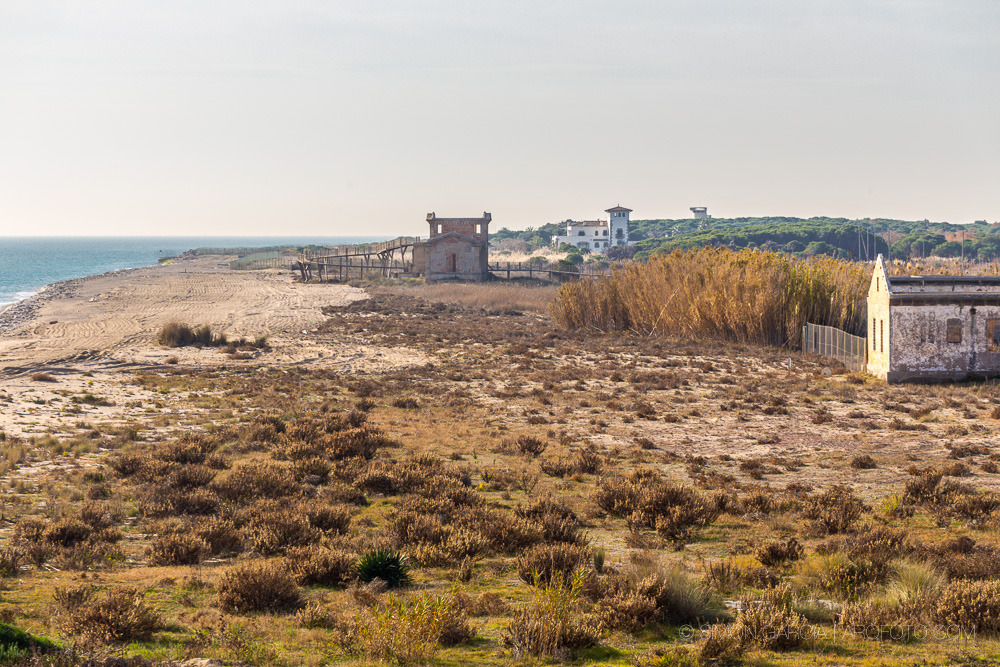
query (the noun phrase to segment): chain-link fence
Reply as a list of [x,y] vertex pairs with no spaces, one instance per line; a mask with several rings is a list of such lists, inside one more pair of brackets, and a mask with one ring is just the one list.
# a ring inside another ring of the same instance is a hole
[[852,372],[865,372],[867,364],[867,339],[849,334],[839,329],[832,327],[807,323],[803,328],[803,353],[811,353],[838,359]]

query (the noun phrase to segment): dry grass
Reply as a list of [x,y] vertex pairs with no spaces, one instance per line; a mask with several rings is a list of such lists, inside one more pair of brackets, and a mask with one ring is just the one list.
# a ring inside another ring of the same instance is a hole
[[506,283],[489,283],[481,285],[462,283],[439,283],[400,288],[394,288],[394,292],[415,296],[426,301],[481,309],[487,312],[505,314],[516,312],[547,313],[550,305],[557,293],[558,287],[551,285],[522,285]]

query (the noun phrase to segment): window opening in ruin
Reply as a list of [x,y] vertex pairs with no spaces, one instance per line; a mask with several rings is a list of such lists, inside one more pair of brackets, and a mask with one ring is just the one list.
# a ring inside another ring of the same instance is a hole
[[987,343],[988,351],[995,352],[1000,351],[1000,319],[987,319],[986,327]]
[[946,339],[948,343],[962,343],[962,327],[961,320],[956,318],[947,319],[947,334]]
[[451,273],[457,272],[457,254],[452,253],[448,255],[447,264],[447,271]]
[[872,318],[872,351],[875,352],[877,348],[877,339],[876,322],[876,318]]
[[884,352],[884,320],[880,320],[879,323],[880,340],[879,347],[879,352],[882,353]]

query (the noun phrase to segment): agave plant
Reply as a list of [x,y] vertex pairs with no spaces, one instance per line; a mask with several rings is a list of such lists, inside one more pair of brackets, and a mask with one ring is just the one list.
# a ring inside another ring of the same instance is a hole
[[388,549],[375,549],[364,554],[360,559],[357,566],[357,578],[363,582],[369,582],[377,578],[383,580],[389,588],[397,588],[407,586],[410,582],[409,572],[410,568],[406,557],[398,552]]

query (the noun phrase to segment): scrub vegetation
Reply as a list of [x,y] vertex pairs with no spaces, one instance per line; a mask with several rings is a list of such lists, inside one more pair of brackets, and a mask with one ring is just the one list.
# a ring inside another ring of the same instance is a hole
[[[196,369],[179,362],[122,376],[138,392],[122,422],[80,421],[75,430],[31,438],[5,435],[4,528],[0,530],[1,618],[20,643],[36,637],[49,658],[15,646],[9,655],[23,664],[74,664],[132,655],[135,664],[202,657],[261,665],[413,663],[448,665],[551,661],[604,665],[824,664],[994,664],[1000,657],[1000,491],[994,433],[1000,424],[1000,386],[993,383],[892,387],[784,349],[759,346],[754,327],[672,329],[639,319],[629,326],[601,326],[588,319],[582,283],[562,287],[553,322],[525,286],[477,305],[465,289],[371,286],[371,299],[328,311],[315,340],[421,350],[432,362],[366,374],[290,365]],[[670,285],[685,275],[734,280],[738,269],[797,280],[794,294],[852,283],[857,269],[706,251],[666,258],[614,278],[624,291]],[[829,312],[850,319],[846,300]],[[630,300],[607,295],[628,314]]]

